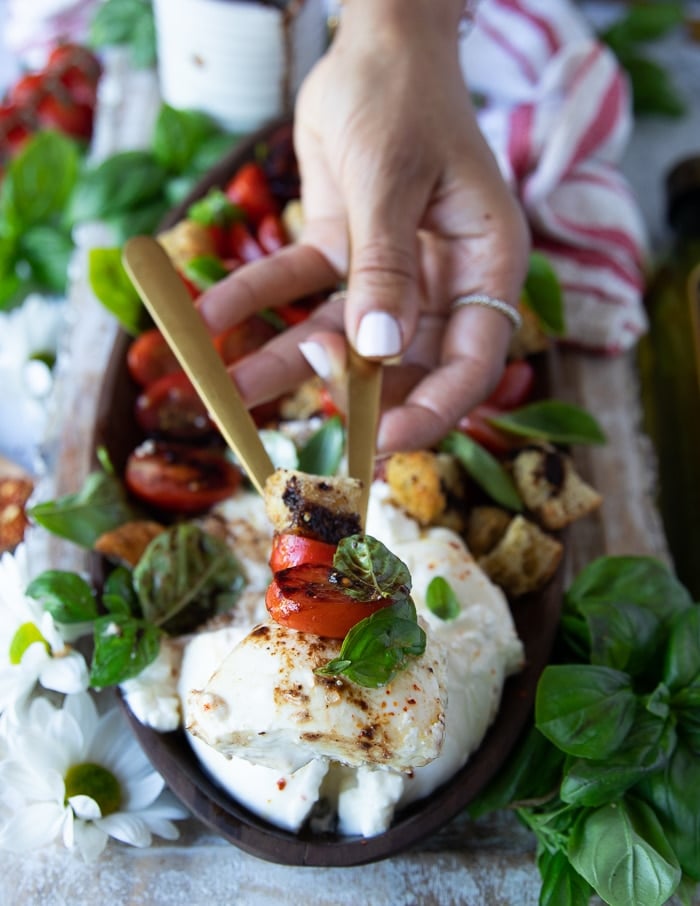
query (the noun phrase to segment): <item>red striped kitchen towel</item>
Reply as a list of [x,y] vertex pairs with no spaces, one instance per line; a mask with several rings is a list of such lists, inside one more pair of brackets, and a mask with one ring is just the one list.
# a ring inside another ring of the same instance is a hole
[[596,40],[588,23],[569,0],[482,0],[461,49],[463,69],[470,88],[483,103],[479,111],[480,125],[508,181],[518,194],[532,228],[534,246],[548,256],[562,283],[566,308],[567,342],[611,353],[629,349],[647,327],[642,301],[647,243],[646,230],[638,205],[618,166],[632,128],[631,100],[627,80],[614,55]]

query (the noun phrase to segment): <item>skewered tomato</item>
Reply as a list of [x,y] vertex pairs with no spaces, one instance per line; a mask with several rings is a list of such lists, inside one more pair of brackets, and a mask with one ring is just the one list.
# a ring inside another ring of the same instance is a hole
[[503,410],[513,409],[525,403],[531,396],[534,384],[535,376],[534,368],[530,362],[523,360],[513,360],[507,363],[497,385],[483,404]]
[[227,366],[235,362],[247,354],[257,349],[278,334],[278,330],[268,321],[259,315],[252,315],[244,321],[228,329],[214,338],[214,345],[222,359]]
[[343,591],[341,586],[330,581],[333,571],[330,567],[306,564],[283,570],[276,574],[266,593],[266,608],[276,622],[298,631],[313,633],[323,637],[342,639],[355,624],[387,605],[389,600],[382,598],[366,602],[358,601],[350,597]]
[[192,514],[202,512],[233,494],[241,482],[241,474],[226,457],[223,451],[211,448],[199,448],[182,444],[147,441],[131,453],[127,461],[125,472],[126,483],[131,493],[150,505],[163,510]]
[[466,416],[459,421],[458,428],[484,447],[496,456],[505,454],[516,446],[521,441],[516,436],[501,430],[489,422],[490,418],[498,416],[503,410],[482,404],[477,406]]
[[335,545],[291,533],[276,533],[273,539],[270,566],[274,573],[293,567],[309,564],[313,565],[332,566],[336,549]]
[[213,433],[216,429],[206,407],[186,374],[182,370],[164,376],[148,385],[137,398],[135,406],[135,413],[138,424],[146,434],[164,435],[177,440],[189,440],[205,437]]

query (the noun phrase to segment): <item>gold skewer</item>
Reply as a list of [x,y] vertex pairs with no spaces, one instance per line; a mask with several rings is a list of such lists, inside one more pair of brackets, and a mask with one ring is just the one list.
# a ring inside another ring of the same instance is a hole
[[347,415],[348,451],[348,470],[350,477],[359,479],[363,482],[360,516],[363,529],[366,521],[370,487],[373,480],[377,427],[379,415],[382,377],[382,363],[367,360],[350,348],[348,363],[348,411]]
[[184,285],[165,251],[154,238],[138,235],[127,241],[123,251],[124,266],[158,327],[214,419],[222,435],[256,488],[261,494],[267,477],[273,472],[274,467],[263,445],[253,420],[213,345],[211,338]]

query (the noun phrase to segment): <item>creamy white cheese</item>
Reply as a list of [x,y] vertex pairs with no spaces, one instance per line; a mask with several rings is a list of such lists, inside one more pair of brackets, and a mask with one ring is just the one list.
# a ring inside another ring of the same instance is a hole
[[[190,741],[205,771],[232,796],[256,814],[287,830],[297,831],[308,818],[315,803],[322,798],[337,815],[339,831],[343,834],[373,836],[390,826],[396,808],[428,795],[460,769],[478,746],[497,712],[505,678],[522,667],[523,653],[504,594],[481,572],[458,535],[445,528],[424,529],[389,501],[388,486],[377,481],[371,490],[367,532],[381,540],[408,565],[413,580],[412,594],[434,650],[440,650],[447,661],[447,698],[443,744],[437,757],[408,773],[385,767],[353,767],[312,751],[301,768],[290,770],[298,760],[270,768],[236,756],[229,758],[189,734]],[[202,688],[239,642],[265,617],[264,591],[270,578],[268,567],[258,559],[269,551],[269,532],[258,495],[240,495],[218,511],[234,527],[228,535],[234,544],[238,531],[248,538],[245,545],[249,585],[229,627],[196,635],[185,646],[175,693],[183,707],[185,724],[189,722],[187,703],[191,690]],[[445,622],[426,608],[426,591],[434,576],[442,576],[450,583],[461,606],[457,618]],[[252,545],[245,526],[248,511],[258,540]],[[151,724],[147,707],[142,709],[142,719]]]

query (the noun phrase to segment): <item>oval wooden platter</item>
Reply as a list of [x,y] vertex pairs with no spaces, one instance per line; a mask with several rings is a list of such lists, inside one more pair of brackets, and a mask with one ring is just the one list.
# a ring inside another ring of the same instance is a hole
[[[298,866],[353,866],[387,858],[419,844],[463,811],[497,773],[530,720],[538,678],[548,662],[558,626],[562,593],[562,567],[542,593],[518,600],[511,610],[526,652],[525,669],[506,681],[498,714],[477,751],[450,781],[426,798],[399,812],[388,831],[370,838],[348,837],[331,833],[319,834],[304,830],[296,834],[284,831],[254,815],[224,792],[205,774],[188,742],[184,730],[162,734],[143,726],[124,705],[132,730],[151,761],[176,796],[209,828],[249,854],[277,863]],[[126,369],[126,354],[131,338],[122,333],[116,340],[101,389],[94,435],[94,449],[105,446],[118,473],[122,470],[128,455],[141,439],[132,414],[137,391]],[[244,162],[253,158],[257,145],[270,133],[264,130],[237,145],[196,187],[192,193],[167,216],[163,229],[183,219],[189,205],[215,186],[222,186]],[[547,384],[546,361],[540,378]]]

